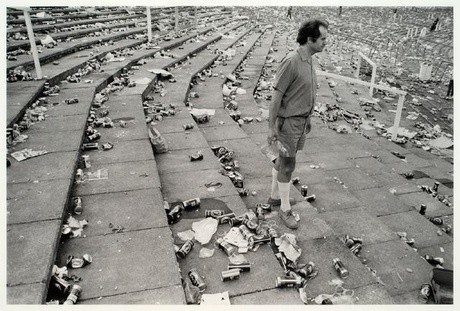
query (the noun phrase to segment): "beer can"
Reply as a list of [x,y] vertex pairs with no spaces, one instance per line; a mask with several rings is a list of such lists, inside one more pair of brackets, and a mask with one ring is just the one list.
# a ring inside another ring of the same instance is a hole
[[81,286],[74,284],[72,287],[70,292],[66,300],[63,304],[66,305],[72,305],[76,304],[77,301],[81,294],[82,290]]
[[169,211],[167,213],[168,224],[173,224],[180,220],[182,216],[182,212],[184,209],[182,204],[176,204],[175,206],[171,207]]
[[187,240],[182,246],[176,253],[177,256],[182,259],[186,257],[186,255],[190,253],[194,245],[194,244],[193,240]]
[[231,220],[231,219],[235,218],[235,214],[232,212],[233,213],[224,214],[215,218],[218,220],[219,224],[229,223]]
[[224,215],[224,210],[205,210],[205,217],[209,217],[216,218],[220,216]]
[[189,272],[188,275],[193,285],[199,288],[200,292],[203,292],[206,288],[207,287],[205,282],[204,281],[204,280],[198,273],[196,269],[192,268]]
[[257,220],[253,220],[251,219],[245,218],[242,224],[246,226],[249,230],[254,231],[257,229],[258,225]]
[[300,182],[300,178],[298,177],[296,177],[291,180],[292,184],[298,184]]
[[314,263],[310,261],[305,266],[301,268],[296,271],[298,275],[304,278],[306,278],[312,274],[314,270],[315,265]]
[[218,238],[216,241],[217,245],[228,255],[226,256],[230,256],[232,255],[236,252],[236,248],[229,243],[222,239],[223,238]]
[[285,276],[287,277],[278,277],[276,278],[275,287],[279,288],[288,287],[300,287],[302,283],[302,279],[300,278],[291,277]]
[[438,190],[438,186],[439,188],[440,183],[436,181],[434,184],[433,189],[434,192],[437,192]]
[[232,280],[239,279],[240,275],[240,270],[238,269],[231,269],[233,270],[222,271],[221,274],[221,280],[224,282]]
[[73,211],[76,215],[80,215],[81,214],[83,209],[82,206],[82,201],[81,197],[75,197],[74,200],[74,206]]
[[343,279],[347,278],[349,276],[349,272],[348,271],[338,257],[333,259],[333,264],[335,269]]
[[357,243],[350,248],[350,249],[352,253],[356,255],[361,251],[362,245],[358,243]]
[[83,165],[85,168],[90,168],[91,166],[91,164],[89,160],[89,155],[82,155],[82,159]]
[[61,278],[55,275],[52,275],[50,285],[51,283],[51,287],[55,288],[60,293],[64,295],[66,295],[70,292],[71,288],[72,285],[68,282]]
[[246,263],[238,264],[229,263],[227,269],[230,270],[234,269],[238,269],[242,272],[249,272],[251,268],[251,264],[250,263]]
[[346,246],[350,248],[355,245],[355,243],[353,239],[351,239],[347,234],[345,237],[345,241],[344,241]]
[[419,213],[422,215],[425,215],[427,207],[425,204],[421,204]]
[[182,202],[182,204],[185,210],[188,210],[193,208],[200,207],[200,198],[194,198]]
[[424,257],[427,262],[433,265],[443,265],[444,263],[444,259],[440,257],[435,257],[427,255],[424,256]]
[[87,138],[90,142],[101,138],[101,134],[98,132],[97,132],[93,134],[88,136]]
[[306,197],[308,192],[308,186],[306,185],[302,185],[301,188],[301,195],[304,197]]
[[429,221],[436,225],[442,225],[444,222],[442,218],[436,217],[431,218],[430,216]]
[[256,235],[252,237],[254,238],[253,239],[254,245],[266,243],[269,243],[271,241],[271,237],[270,236]]
[[423,284],[420,290],[420,292],[421,296],[425,299],[428,299],[431,295],[432,292],[431,285],[427,283],[425,284]]
[[194,128],[194,124],[190,123],[191,124],[184,124],[183,126],[184,130],[194,129],[192,128]]
[[[235,187],[238,188],[243,188],[244,185],[243,181],[243,177],[239,176],[236,176],[233,182]],[[245,196],[247,196],[249,193],[250,192],[246,189],[243,189],[244,191]]]
[[83,180],[83,170],[81,169],[77,169],[75,177],[76,182],[82,182]]
[[240,216],[232,218],[229,221],[229,225],[233,227],[237,226],[241,226],[239,225],[243,224],[244,218],[245,220],[244,216]]
[[[245,197],[249,195],[249,190],[246,188],[241,188],[236,190],[238,191],[238,192],[241,197]],[[235,187],[239,188],[236,185],[236,181],[234,181]]]
[[255,235],[255,234],[250,231],[246,225],[243,225],[239,226],[239,229],[245,239],[249,239],[251,237]]
[[269,236],[272,238],[278,238],[279,236],[277,231],[275,231],[277,230],[273,228],[269,228],[268,231]]
[[265,219],[264,210],[262,207],[258,206],[257,208],[256,206],[256,214],[258,219],[261,220]]
[[326,298],[322,300],[321,304],[324,305],[331,305],[333,304],[330,298]]
[[316,200],[316,195],[314,194],[312,195],[304,197],[306,198],[304,199],[308,202],[312,202]]

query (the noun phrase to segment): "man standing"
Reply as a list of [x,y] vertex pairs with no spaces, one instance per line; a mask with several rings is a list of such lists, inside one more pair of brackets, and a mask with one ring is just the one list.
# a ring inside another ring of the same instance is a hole
[[296,152],[303,149],[305,143],[306,135],[311,131],[311,116],[316,99],[316,90],[317,86],[316,77],[312,62],[312,55],[322,51],[325,47],[328,34],[328,23],[320,20],[310,20],[303,23],[300,28],[296,40],[300,45],[296,50],[291,52],[282,60],[275,76],[273,97],[269,111],[269,130],[267,139],[269,144],[273,143],[277,140],[284,146],[285,150],[279,154],[272,171],[272,184],[271,195],[267,203],[273,205],[280,205],[279,215],[288,228],[295,229],[299,227],[293,215],[289,201],[290,181],[296,162]]

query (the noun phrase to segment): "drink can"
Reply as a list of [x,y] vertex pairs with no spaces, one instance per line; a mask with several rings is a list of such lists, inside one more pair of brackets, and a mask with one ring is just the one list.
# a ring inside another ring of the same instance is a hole
[[240,275],[240,270],[238,269],[230,269],[232,270],[222,271],[221,274],[221,279],[223,282],[232,280],[239,279]]
[[[243,178],[240,176],[236,176],[233,183],[236,188],[243,188],[244,184],[243,183]],[[246,189],[243,189],[245,194],[246,197],[249,193],[250,192]]]
[[71,288],[72,285],[68,282],[61,278],[54,275],[51,278],[51,285],[52,287],[57,289],[58,291],[64,295],[65,295],[70,292]]
[[218,220],[219,224],[229,223],[231,220],[231,219],[235,218],[235,214],[232,212],[233,213],[224,214],[215,218]]
[[362,245],[358,243],[355,244],[355,245],[350,248],[350,250],[351,250],[353,254],[357,255],[360,251],[362,247]]
[[[249,195],[249,190],[246,188],[241,188],[236,190],[238,191],[238,192],[241,197],[245,197]],[[237,185],[236,183],[236,179],[234,182],[235,186],[235,187],[239,188],[235,185]]]
[[188,275],[193,285],[199,288],[200,292],[203,292],[206,288],[207,287],[205,282],[204,281],[204,280],[198,273],[196,269],[192,268],[189,272]]
[[238,269],[242,272],[249,272],[251,268],[251,264],[249,263],[235,264],[229,263],[227,269],[230,270],[234,269]]
[[183,209],[184,209],[182,204],[176,204],[175,206],[171,207],[169,211],[167,213],[168,224],[173,224],[180,220],[180,217],[181,219]]
[[438,186],[439,188],[440,183],[436,181],[434,184],[433,189],[434,192],[437,192],[438,190]]
[[186,257],[186,255],[190,253],[194,245],[194,244],[193,240],[187,240],[182,246],[176,253],[177,256],[182,259]]
[[269,228],[268,231],[269,236],[272,238],[278,238],[279,236],[277,231],[275,231],[277,230],[273,228]]
[[89,155],[82,155],[83,166],[86,168],[90,168],[91,166],[91,164],[89,160]]
[[191,123],[189,124],[184,124],[183,126],[184,130],[187,130],[195,128],[193,127],[195,126]]
[[200,198],[194,198],[182,202],[184,209],[187,210],[200,206]]
[[347,247],[351,248],[351,247],[355,245],[355,243],[353,239],[351,239],[347,234],[345,237],[345,241],[344,241]]
[[89,141],[93,141],[101,138],[101,134],[98,132],[97,132],[93,134],[88,136],[87,138]]
[[226,256],[230,256],[232,255],[236,252],[236,248],[229,243],[222,239],[223,238],[218,238],[216,241],[217,245],[228,255]]
[[302,279],[301,278],[291,277],[285,276],[287,277],[277,277],[276,280],[275,285],[277,288],[290,287],[300,287],[302,283]]
[[98,150],[99,148],[99,147],[98,143],[85,143],[82,145],[82,149],[86,151],[87,150]]
[[341,278],[345,279],[346,278],[349,276],[349,272],[348,271],[338,257],[333,259],[333,264],[336,271],[340,274]]
[[254,236],[255,234],[250,231],[247,226],[243,224],[244,225],[239,226],[239,229],[245,239],[249,239],[249,238]]
[[425,204],[421,204],[419,213],[422,215],[425,215],[427,207]]
[[291,180],[292,184],[298,184],[300,182],[300,178],[298,177],[296,177]]
[[264,211],[262,207],[258,206],[257,208],[256,206],[256,213],[257,217],[259,220],[263,220],[265,218],[264,213]]
[[229,221],[230,226],[234,227],[235,226],[239,226],[244,223],[242,222],[246,219],[245,218],[244,216],[240,216],[232,218]]
[[74,284],[66,300],[63,304],[66,305],[72,305],[76,304],[77,301],[81,294],[82,290],[81,286]]
[[253,241],[255,245],[258,244],[269,243],[271,241],[271,237],[270,236],[256,235],[254,236],[253,237]]
[[436,217],[432,217],[434,218],[429,218],[429,219],[433,224],[438,225],[442,225],[444,222],[442,218]]
[[286,274],[289,270],[287,267],[287,263],[286,259],[282,253],[278,252],[274,254],[283,269],[283,270]]
[[427,283],[428,284],[423,284],[420,290],[420,293],[423,298],[428,299],[431,295],[432,292],[431,285]]
[[75,197],[74,200],[74,207],[73,211],[76,215],[80,215],[82,212],[82,201],[81,197]]
[[209,217],[216,218],[220,216],[224,215],[224,210],[205,210],[205,217]]
[[304,197],[306,198],[304,199],[308,202],[312,202],[316,200],[316,195],[314,194],[312,195]]
[[306,185],[302,185],[301,188],[301,195],[304,197],[306,197],[308,192],[308,186]]

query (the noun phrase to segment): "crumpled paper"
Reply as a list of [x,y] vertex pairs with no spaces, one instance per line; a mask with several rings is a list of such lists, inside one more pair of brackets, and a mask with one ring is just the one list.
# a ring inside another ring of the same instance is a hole
[[192,230],[188,230],[183,232],[178,232],[177,235],[180,239],[184,241],[191,240],[194,238],[195,233]]
[[223,240],[239,248],[243,248],[248,247],[248,242],[243,236],[240,230],[236,227],[232,227],[228,232],[223,238]]
[[441,136],[441,137],[431,140],[427,143],[432,147],[435,148],[444,149],[451,148],[449,147],[453,146],[453,141],[452,139],[445,136]]
[[217,230],[218,222],[216,219],[208,217],[201,221],[192,223],[192,229],[195,233],[195,239],[203,245],[208,243],[214,234]]
[[202,294],[201,301],[200,305],[231,305],[230,303],[228,291],[226,291],[226,292],[214,294]]
[[147,70],[150,72],[154,74],[159,75],[163,78],[169,78],[173,77],[173,74],[165,70],[161,69],[150,69],[152,70]]
[[201,247],[199,254],[199,258],[208,258],[213,256],[215,249],[210,249],[203,247],[202,249]]
[[189,113],[196,117],[202,116],[203,115],[207,115],[214,116],[215,114],[215,109],[202,109],[192,108]]
[[280,252],[284,253],[287,259],[288,259],[294,263],[297,263],[297,261],[301,254],[301,249],[296,243],[296,239],[295,235],[286,233],[279,238],[275,240],[275,244],[277,245]]

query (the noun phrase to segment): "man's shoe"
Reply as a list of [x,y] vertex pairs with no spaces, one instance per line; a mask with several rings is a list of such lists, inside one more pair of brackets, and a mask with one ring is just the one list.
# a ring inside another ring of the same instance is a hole
[[[281,204],[281,199],[274,199],[270,197],[267,202],[267,204],[270,204],[272,206],[280,206]],[[294,204],[295,202],[294,198],[289,198],[289,200],[290,204]]]
[[288,228],[292,229],[296,229],[298,228],[298,224],[294,217],[292,213],[292,211],[291,209],[285,212],[281,210],[279,210],[279,215],[281,219]]

